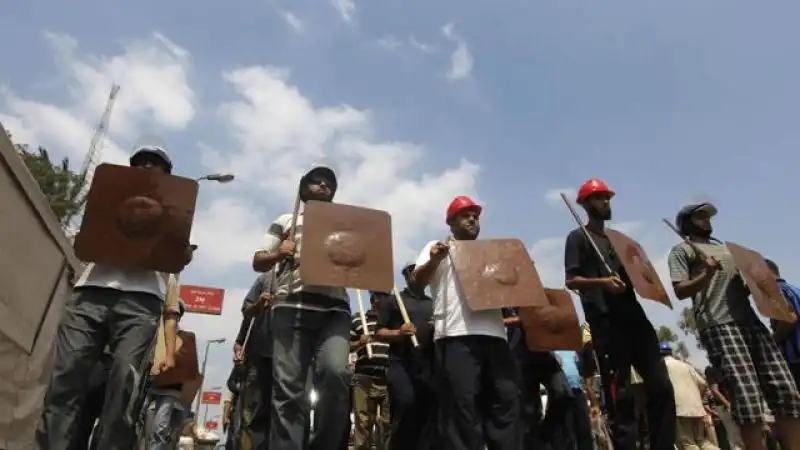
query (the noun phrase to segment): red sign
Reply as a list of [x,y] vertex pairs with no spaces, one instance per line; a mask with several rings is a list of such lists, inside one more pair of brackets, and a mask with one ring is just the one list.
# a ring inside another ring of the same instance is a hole
[[180,290],[180,298],[186,303],[186,312],[193,313],[216,315],[221,315],[225,290],[216,288],[190,285],[181,285]]
[[205,424],[205,429],[208,430],[216,430],[218,427],[218,422],[214,421],[207,421]]
[[202,404],[219,405],[222,399],[222,393],[214,391],[207,391],[202,393],[201,402]]

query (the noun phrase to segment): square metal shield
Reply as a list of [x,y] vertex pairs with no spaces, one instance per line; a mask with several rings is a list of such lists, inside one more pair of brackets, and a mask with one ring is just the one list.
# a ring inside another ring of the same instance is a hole
[[611,229],[606,229],[606,235],[620,259],[633,285],[634,290],[640,297],[661,303],[672,309],[673,307],[666,290],[658,274],[641,245],[636,241],[622,233]]
[[523,242],[517,239],[492,239],[488,240],[460,241],[456,240],[450,241],[450,257],[456,273],[458,281],[466,298],[467,305],[473,310],[499,309],[503,307],[543,305],[547,303],[543,284]]
[[568,291],[561,289],[552,289],[544,288],[548,304],[520,308],[519,317],[525,332],[526,345],[530,351],[577,350],[582,349],[582,332],[574,303]]
[[315,201],[309,201],[305,206],[301,244],[300,277],[305,285],[341,287],[381,292],[391,292],[394,284],[393,252],[391,226],[391,217],[387,212],[349,205]]
[[195,333],[179,330],[176,342],[175,368],[160,374],[156,372],[161,361],[163,361],[165,353],[165,347],[162,347],[163,341],[163,333],[159,333],[153,367],[151,371],[151,375],[155,375],[153,381],[153,385],[157,387],[173,385],[193,380],[198,376],[199,369]]
[[772,272],[761,254],[753,250],[731,242],[725,242],[726,246],[731,254],[735,264],[744,278],[754,300],[758,311],[765,317],[783,322],[794,323],[796,319],[792,308],[782,294],[777,280],[777,276]]
[[198,189],[197,181],[138,168],[108,164],[101,164],[95,171],[89,192],[80,230],[75,240],[75,253],[80,260],[124,267],[132,267],[177,274],[184,268],[185,249],[188,244],[194,215]]

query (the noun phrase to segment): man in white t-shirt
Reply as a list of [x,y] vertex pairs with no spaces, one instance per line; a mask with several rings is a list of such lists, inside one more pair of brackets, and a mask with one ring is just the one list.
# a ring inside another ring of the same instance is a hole
[[[507,343],[506,331],[501,310],[472,311],[468,306],[449,254],[448,242],[432,241],[425,246],[418,258],[413,276],[415,281],[423,286],[429,286],[434,300],[434,335],[440,408],[440,448],[444,450],[470,450],[487,448],[491,450],[518,450],[521,446],[518,424],[520,406],[518,377],[511,351]],[[447,210],[446,220],[454,240],[475,240],[479,235],[481,207],[468,197],[459,196],[452,201]]]
[[[138,413],[135,406],[140,383],[146,378],[146,372],[162,314],[165,319],[166,328],[174,331],[179,310],[177,304],[165,307],[168,274],[143,269],[89,263],[74,287],[72,298],[68,301],[54,341],[55,353],[54,365],[40,423],[35,437],[37,450],[65,450],[77,428],[79,415],[87,393],[90,372],[107,346],[113,359],[108,376],[105,399],[97,431],[99,435],[97,447],[104,450],[129,450],[135,441],[134,423]],[[136,149],[130,160],[130,166],[169,174],[172,170],[172,163],[164,148],[159,146],[144,146]],[[162,371],[174,367],[175,332],[167,336],[167,356],[161,367]],[[187,241],[185,259],[187,265],[191,259],[192,249]]]
[[[273,362],[272,413],[268,448],[284,450],[303,450],[310,415],[308,375],[313,364],[314,381],[320,396],[315,408],[315,426],[310,434],[309,449],[322,450],[335,448],[344,432],[350,408],[350,383],[352,375],[348,367],[350,320],[349,298],[345,289],[306,285],[300,277],[301,251],[300,245],[303,227],[303,214],[298,215],[294,239],[291,235],[292,214],[284,214],[274,221],[267,232],[264,246],[253,255],[253,269],[259,272],[269,272],[277,263],[281,271],[276,276],[276,295],[272,304],[271,328],[273,340],[272,358]],[[331,202],[337,189],[337,179],[332,169],[319,165],[301,178],[299,196],[304,203],[311,200]]]

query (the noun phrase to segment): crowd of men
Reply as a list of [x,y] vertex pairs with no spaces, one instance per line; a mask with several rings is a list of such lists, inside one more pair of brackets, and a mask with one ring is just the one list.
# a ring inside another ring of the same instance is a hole
[[[450,250],[452,242],[478,239],[483,208],[468,197],[457,196],[446,209],[447,240],[430,240],[414,262],[401,268],[407,285],[399,294],[372,292],[366,320],[352,314],[345,288],[305,285],[300,275],[304,215],[301,207],[272,221],[251,265],[260,274],[242,306],[243,319],[234,354],[225,421],[229,449],[334,450],[347,448],[353,411],[355,449],[446,450],[594,449],[720,449],[719,433],[713,433],[716,418],[723,424],[730,448],[764,449],[764,428],[771,420],[783,450],[800,450],[800,331],[795,324],[778,323],[768,330],[750,306],[748,290],[726,246],[712,236],[711,220],[718,211],[709,203],[687,205],[679,211],[674,224],[686,240],[672,248],[669,258],[671,284],[678,299],[691,299],[702,346],[706,351],[712,368],[703,376],[662,346],[635,293],[632,282],[605,231],[615,193],[602,180],[592,179],[580,187],[576,201],[585,211],[589,220],[566,235],[565,260],[566,287],[579,294],[588,326],[584,348],[578,352],[536,352],[528,349],[518,308],[474,310],[467,306]],[[169,277],[155,271],[90,264],[78,280],[57,333],[55,363],[36,440],[38,450],[83,449],[89,444],[78,439],[90,413],[99,418],[94,445],[103,450],[129,450],[135,446],[140,399],[159,322],[165,323],[167,352],[159,372],[173,368],[179,306],[165,303]],[[318,166],[301,177],[299,201],[332,202],[339,183],[333,170]],[[163,148],[145,146],[133,154],[130,166],[170,173],[173,165]],[[171,412],[180,409],[170,398],[177,385],[149,391],[149,395],[160,399],[155,414],[174,431],[182,423]],[[798,290],[780,280],[784,295],[797,311],[800,306]],[[164,428],[149,436],[150,448],[166,448]],[[98,376],[104,387],[93,389],[89,375],[99,366],[108,370]],[[637,383],[647,400],[643,408],[636,405]],[[88,407],[91,392],[103,392],[102,398]],[[187,241],[184,258],[188,265],[194,248]],[[547,390],[546,412],[541,402],[540,385]],[[352,352],[357,354],[354,374],[348,363]],[[318,393],[312,416],[311,389]],[[632,368],[642,381],[634,384]]]

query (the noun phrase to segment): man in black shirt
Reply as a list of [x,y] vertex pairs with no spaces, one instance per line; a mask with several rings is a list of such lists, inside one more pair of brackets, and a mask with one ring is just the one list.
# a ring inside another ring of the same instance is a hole
[[[424,293],[424,288],[415,283],[410,276],[415,268],[415,264],[407,264],[402,272],[408,286],[400,293],[411,323],[405,324],[394,294],[375,294],[380,296],[378,311],[377,332],[376,339],[390,343],[390,361],[387,376],[391,409],[391,450],[417,449],[422,450],[432,450],[435,442],[436,393],[434,388],[433,371],[433,328],[431,324],[433,316],[433,301]],[[418,349],[413,347],[410,336],[416,335],[419,345]]]
[[248,372],[252,371],[255,375],[253,380],[247,382],[242,397],[246,410],[245,419],[241,425],[244,440],[249,442],[253,450],[264,450],[268,449],[271,419],[272,395],[272,363],[271,310],[270,306],[273,296],[271,292],[272,286],[271,272],[259,275],[251,287],[242,304],[243,321],[237,341],[238,346],[243,346],[249,328],[250,334],[246,347],[241,349]]
[[[630,280],[604,231],[604,222],[611,219],[610,199],[615,195],[601,179],[591,179],[582,185],[576,200],[585,210],[589,219],[584,231],[578,227],[567,236],[565,252],[565,271],[567,287],[580,293],[585,316],[590,325],[595,349],[598,359],[611,427],[614,447],[618,450],[632,450],[636,449],[637,433],[633,398],[630,389],[631,365],[643,377],[648,399],[648,419],[650,427],[650,450],[673,450],[675,440],[675,403],[673,391],[664,362],[659,353],[659,343],[655,332],[637,299]],[[595,243],[602,259],[598,255],[591,242]],[[607,263],[613,273],[609,273],[603,261]]]

